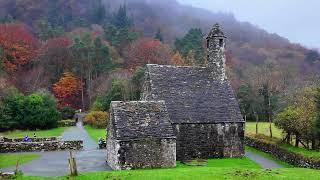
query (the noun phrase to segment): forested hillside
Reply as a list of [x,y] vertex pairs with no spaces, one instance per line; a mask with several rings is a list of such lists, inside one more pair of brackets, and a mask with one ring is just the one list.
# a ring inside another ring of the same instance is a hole
[[[182,5],[173,0],[116,0],[15,0],[0,0],[0,97],[4,103],[9,94],[18,94],[23,97],[40,91],[53,94],[57,100],[59,110],[66,107],[108,111],[111,100],[132,100],[139,99],[145,64],[150,63],[184,65],[203,65],[207,59],[204,44],[204,38],[215,22],[219,22],[228,38],[227,49],[227,63],[229,76],[240,103],[244,116],[251,118],[269,119],[289,105],[292,101],[297,91],[308,86],[313,86],[319,83],[320,61],[320,56],[318,52],[290,42],[286,39],[275,34],[271,34],[246,22],[239,22],[232,14],[216,13]],[[10,121],[3,117],[1,121]]]

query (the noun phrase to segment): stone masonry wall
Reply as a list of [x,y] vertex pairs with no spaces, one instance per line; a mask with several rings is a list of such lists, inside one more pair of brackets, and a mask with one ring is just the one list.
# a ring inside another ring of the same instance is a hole
[[244,155],[244,123],[220,123],[216,124],[173,124],[177,137],[177,160],[188,160],[197,158],[204,159],[214,158],[231,157],[240,157]]
[[4,153],[21,152],[29,152],[46,151],[50,151],[69,150],[81,150],[83,147],[83,141],[44,141],[42,142],[4,142],[0,143],[0,153]]
[[320,159],[316,158],[306,157],[297,153],[291,152],[285,149],[280,147],[279,145],[275,144],[253,137],[246,136],[245,139],[245,144],[249,146],[264,152],[272,155],[278,159],[287,163],[298,167],[307,168],[320,169]]
[[[29,138],[29,141],[27,142],[37,142],[52,141],[57,141],[60,139],[57,137],[48,137],[46,138]],[[12,138],[0,137],[0,143],[3,142],[23,142],[24,140],[24,138]]]
[[176,139],[160,139],[150,138],[146,139],[127,141],[114,141],[112,142],[108,141],[108,163],[111,168],[118,170],[131,169],[151,168],[176,167]]

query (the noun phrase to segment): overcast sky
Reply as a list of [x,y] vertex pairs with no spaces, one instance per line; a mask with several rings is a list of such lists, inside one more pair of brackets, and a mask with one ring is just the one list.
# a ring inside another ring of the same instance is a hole
[[264,29],[272,33],[276,33],[289,39],[290,41],[300,43],[308,47],[320,49],[320,0],[178,0],[179,2],[207,9],[213,11],[229,12],[233,13],[238,20],[243,21],[247,21]]

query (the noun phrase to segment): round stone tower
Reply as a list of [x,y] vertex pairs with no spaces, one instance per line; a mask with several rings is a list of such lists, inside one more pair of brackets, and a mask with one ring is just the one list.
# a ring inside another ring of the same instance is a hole
[[207,67],[211,68],[214,76],[222,81],[226,80],[225,65],[226,58],[225,55],[226,37],[220,27],[219,24],[215,24],[211,31],[210,32],[207,38],[207,56],[208,54],[207,61]]

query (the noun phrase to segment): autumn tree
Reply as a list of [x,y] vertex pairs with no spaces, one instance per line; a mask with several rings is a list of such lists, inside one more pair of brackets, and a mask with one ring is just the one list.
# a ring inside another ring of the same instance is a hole
[[178,50],[174,55],[171,60],[171,63],[177,66],[181,66],[184,65],[184,61],[180,53],[179,52]]
[[127,57],[126,65],[133,68],[138,66],[142,66],[149,63],[154,64],[169,64],[171,58],[171,54],[172,54],[171,50],[168,45],[163,44],[158,40],[150,38],[141,38],[130,45],[130,46]]
[[5,68],[7,72],[13,72],[17,70],[22,66],[30,62],[36,56],[37,48],[37,41],[27,29],[23,24],[0,24],[0,47],[3,52],[2,59]]
[[72,73],[68,72],[65,72],[58,82],[53,85],[53,88],[52,88],[56,98],[60,101],[59,102],[60,107],[67,106],[69,106],[75,108],[79,108],[76,100],[80,92],[82,85],[79,79],[75,77]]

